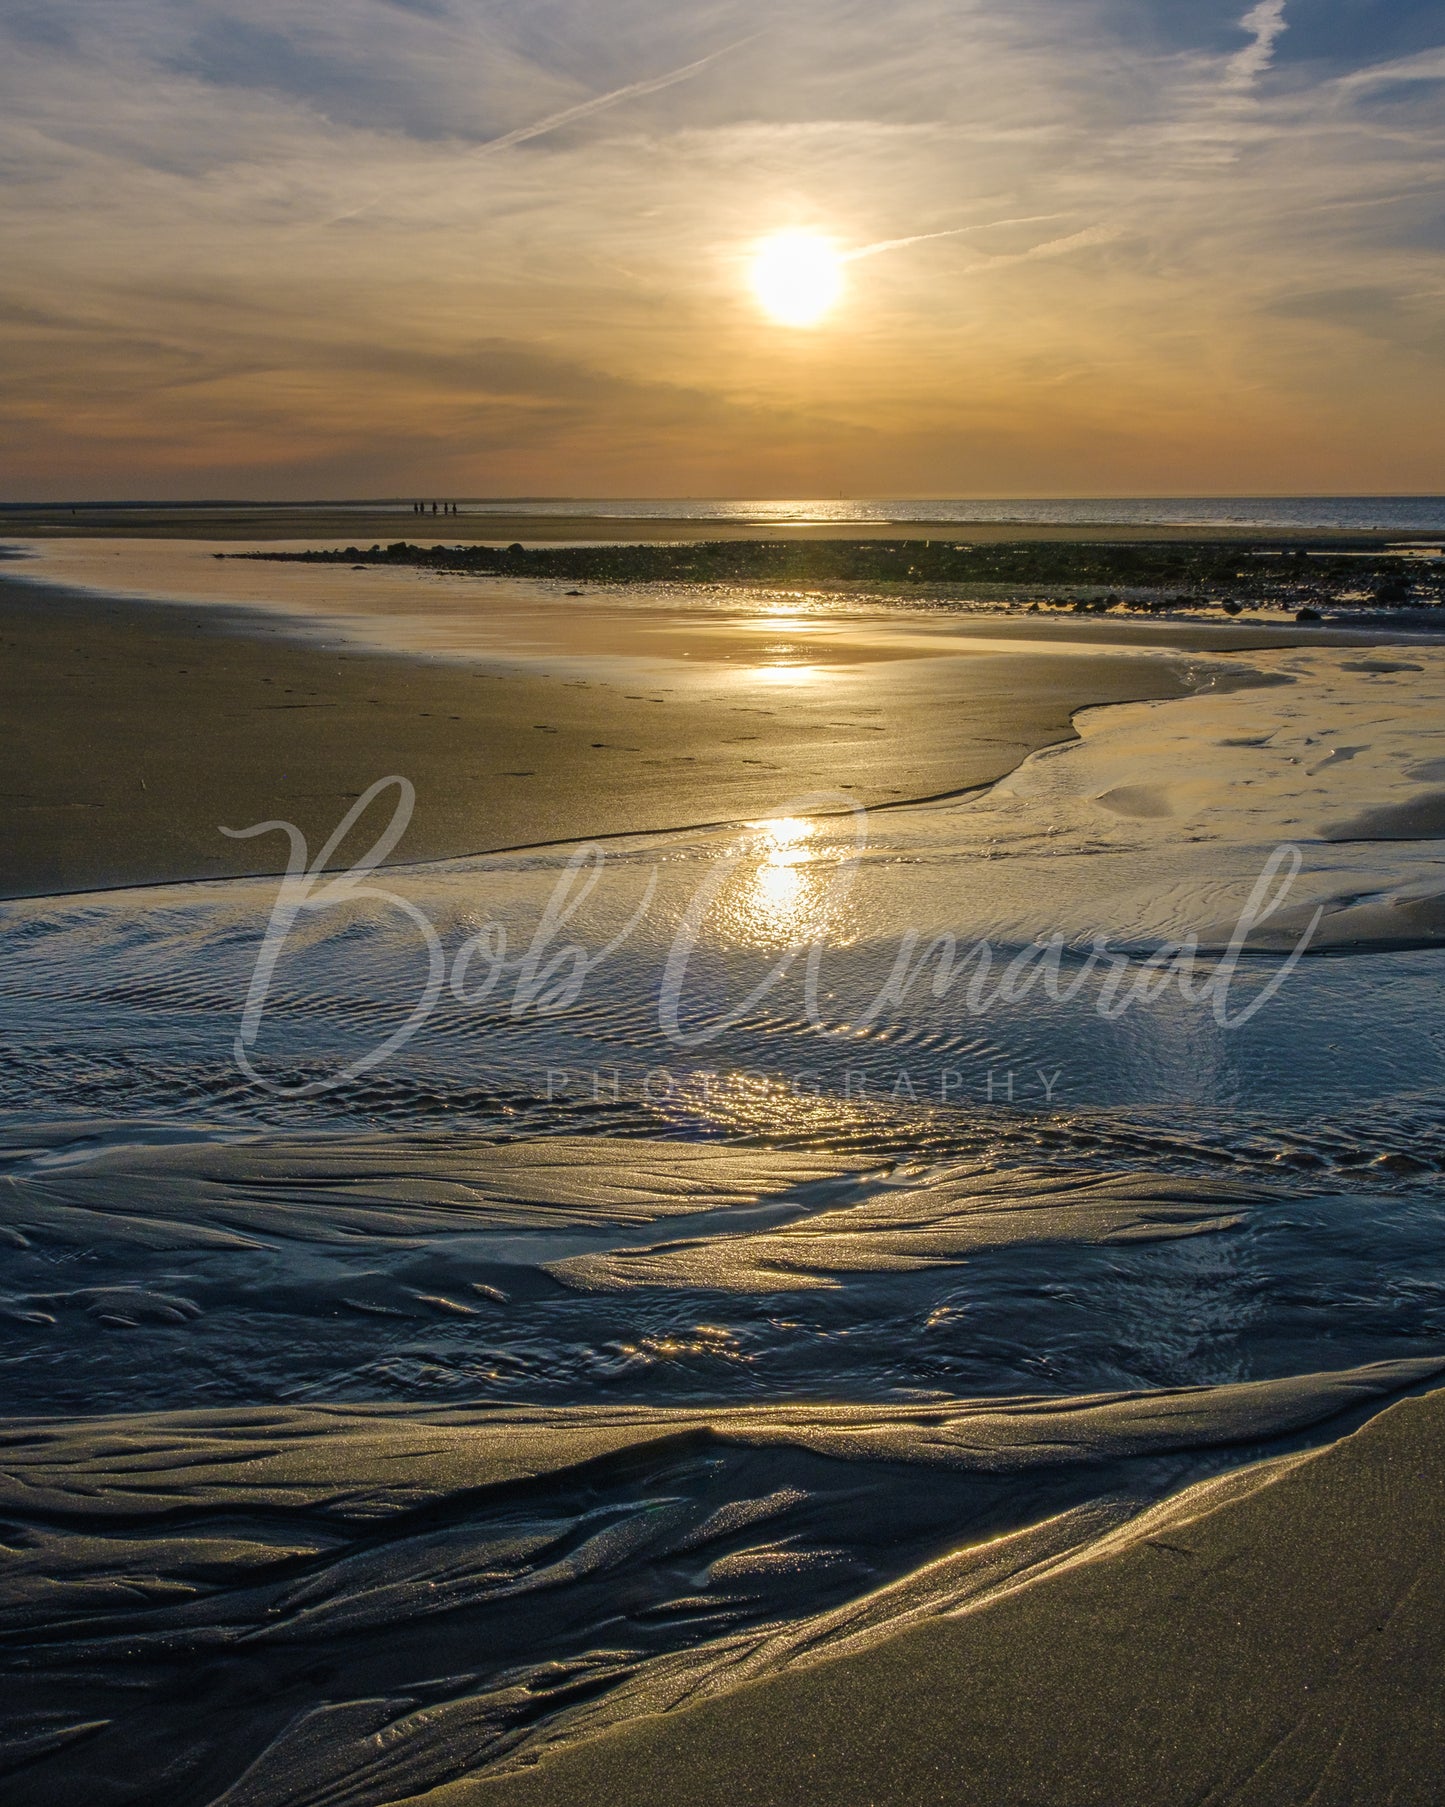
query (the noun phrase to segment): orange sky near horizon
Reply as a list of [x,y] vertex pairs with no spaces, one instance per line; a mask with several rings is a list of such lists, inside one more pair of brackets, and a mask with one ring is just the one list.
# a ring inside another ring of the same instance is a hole
[[[1439,85],[1445,54],[1409,41],[1392,57],[1314,41],[1282,0],[1180,24],[1161,0],[1154,30],[1051,0],[1011,11],[911,0],[886,18],[834,0],[777,19],[749,0],[681,14],[631,0],[606,36],[574,0],[555,0],[545,33],[513,7],[435,0],[340,0],[305,15],[266,0],[169,10],[157,0],[59,0],[6,23],[4,154],[0,501],[236,495],[1038,495],[1434,492],[1443,489]],[[762,241],[789,231],[822,235],[842,257],[837,304],[803,326],[761,306],[752,267]]]

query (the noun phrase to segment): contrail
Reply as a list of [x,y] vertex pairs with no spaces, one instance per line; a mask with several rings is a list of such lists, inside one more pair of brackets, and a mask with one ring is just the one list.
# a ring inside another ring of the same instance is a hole
[[[580,103],[476,146],[466,153],[466,161],[477,161],[527,142],[608,109],[631,99],[644,97],[691,79],[717,60],[745,46],[761,34],[755,33],[724,46],[701,58],[664,74],[635,82]],[[331,225],[355,218],[376,204],[383,197],[374,195],[356,206],[328,217],[320,224]]]
[[1124,235],[1122,226],[1100,223],[1059,238],[1045,241],[1022,252],[992,257],[989,261],[991,266],[1025,261],[1060,254],[1074,249],[1113,241]]
[[511,148],[590,116],[629,99],[644,97],[690,79],[715,61],[752,41],[758,34],[752,34],[691,63],[666,74],[636,82],[591,99],[484,143],[469,153],[475,159]]
[[940,231],[912,235],[878,242],[841,254],[838,261],[849,262],[920,243],[1000,227],[1044,222],[1068,216],[1056,213],[1051,215],[1031,216],[978,223]]

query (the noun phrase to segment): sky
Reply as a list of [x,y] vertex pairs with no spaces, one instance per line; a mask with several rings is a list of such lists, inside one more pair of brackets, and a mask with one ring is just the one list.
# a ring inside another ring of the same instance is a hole
[[[545,495],[819,497],[1445,492],[1445,0],[892,0],[11,0],[0,6],[0,499]],[[760,309],[748,276],[759,243],[787,230],[817,234],[841,255],[842,298],[812,326],[782,325]]]

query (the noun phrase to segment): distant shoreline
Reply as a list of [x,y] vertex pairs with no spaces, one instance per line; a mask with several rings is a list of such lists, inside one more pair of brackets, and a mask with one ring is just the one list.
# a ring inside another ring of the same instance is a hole
[[1198,538],[1162,542],[986,541],[951,534],[936,538],[725,539],[541,546],[393,541],[383,545],[215,553],[213,557],[314,565],[408,567],[439,574],[611,585],[800,586],[946,608],[984,600],[1095,613],[1116,610],[1149,613],[1218,607],[1231,616],[1260,608],[1285,610],[1301,621],[1318,622],[1326,610],[1345,619],[1398,611],[1407,626],[1431,627],[1445,616],[1445,563],[1391,550],[1312,546],[1266,547]]
[[266,504],[76,505],[0,507],[0,536],[22,538],[58,536],[178,538],[204,540],[332,540],[341,544],[390,540],[417,535],[450,542],[637,543],[750,540],[968,540],[978,543],[1139,543],[1216,541],[1222,544],[1349,546],[1441,545],[1445,528],[1388,527],[1356,528],[1217,523],[1049,522],[1019,520],[871,519],[772,520],[764,512],[751,517],[592,513],[580,504],[572,513],[523,506],[504,511],[413,514],[408,507],[294,506]]

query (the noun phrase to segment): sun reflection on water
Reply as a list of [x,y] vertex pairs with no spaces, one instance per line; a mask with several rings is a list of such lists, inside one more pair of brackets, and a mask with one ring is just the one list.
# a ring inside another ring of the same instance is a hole
[[817,825],[805,817],[777,817],[751,825],[747,854],[723,903],[723,919],[729,938],[739,945],[777,946],[808,937],[821,926],[821,909],[827,893],[828,870],[819,868],[818,853],[811,844]]

